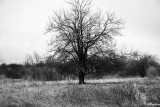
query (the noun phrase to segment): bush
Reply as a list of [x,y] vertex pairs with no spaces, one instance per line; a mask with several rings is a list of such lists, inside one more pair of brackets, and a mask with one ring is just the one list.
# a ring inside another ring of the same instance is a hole
[[148,67],[148,68],[146,72],[147,72],[147,77],[154,78],[152,77],[156,77],[160,74],[159,73],[156,67],[152,66]]
[[6,78],[6,76],[4,75],[0,75],[0,80],[2,80]]
[[138,57],[135,57],[131,55],[127,60],[125,59],[126,62],[125,63],[122,68],[122,70],[119,70],[122,72],[119,72],[120,77],[121,76],[126,76],[124,77],[131,76],[136,76],[145,77],[147,74],[147,70],[150,66],[153,67],[154,67],[158,68],[159,64],[157,58],[154,56],[148,54],[144,54],[142,55],[138,55]]

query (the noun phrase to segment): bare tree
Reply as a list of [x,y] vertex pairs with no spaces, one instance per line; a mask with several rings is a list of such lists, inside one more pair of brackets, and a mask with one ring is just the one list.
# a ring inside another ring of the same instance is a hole
[[41,62],[41,58],[39,54],[36,52],[34,52],[35,63],[37,64]]
[[33,58],[32,55],[28,54],[27,56],[26,54],[25,65],[35,65],[41,62],[41,58],[40,55],[36,52],[33,53]]
[[0,64],[5,63],[5,62],[2,57],[0,53]]
[[77,61],[79,64],[79,84],[84,84],[84,74],[87,70],[87,59],[91,58],[96,55],[100,56],[105,55],[108,51],[109,47],[112,42],[114,36],[121,35],[120,31],[123,27],[123,21],[121,18],[119,19],[116,17],[114,13],[109,13],[107,12],[106,16],[102,16],[101,12],[98,12],[92,13],[90,8],[91,2],[92,1],[84,0],[74,0],[71,2],[66,2],[71,6],[71,10],[67,12],[64,11],[60,13],[55,12],[54,16],[50,19],[50,23],[48,24],[47,31],[53,33],[53,37],[50,42],[49,45],[51,49],[50,51],[55,53],[54,54],[56,58],[58,58],[63,61],[68,61],[69,59],[73,59]]
[[33,55],[28,54],[27,56],[26,54],[26,58],[24,63],[26,64],[24,65],[29,67],[29,69],[33,72],[30,72],[29,76],[30,74],[33,78],[34,79],[40,79],[42,76],[46,76],[41,72],[42,70],[42,68],[40,68],[40,63],[42,62],[41,57],[37,52],[34,52]]
[[3,61],[1,57],[0,56],[0,65]]
[[26,66],[29,66],[34,65],[34,61],[31,55],[29,54],[27,55],[26,56],[25,62],[24,62]]

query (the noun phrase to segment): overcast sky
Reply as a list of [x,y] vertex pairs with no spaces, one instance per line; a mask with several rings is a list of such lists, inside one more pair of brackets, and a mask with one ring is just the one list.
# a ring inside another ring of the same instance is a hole
[[[63,0],[0,0],[0,57],[8,63],[23,63],[27,54],[31,54],[35,51],[41,55],[45,55],[47,52],[47,42],[51,36],[48,35],[44,35],[45,29],[47,25],[49,17],[51,17],[54,11],[59,11],[60,9],[64,9],[68,7],[68,4]],[[125,28],[122,32],[123,36],[115,38],[117,42],[117,46],[120,50],[125,47],[129,50],[132,48],[134,50],[139,50],[139,51],[156,55],[160,58],[160,48],[159,50],[160,42],[160,0],[92,0],[92,9],[99,9],[104,12],[108,11],[116,13],[117,17],[122,17],[125,21]]]

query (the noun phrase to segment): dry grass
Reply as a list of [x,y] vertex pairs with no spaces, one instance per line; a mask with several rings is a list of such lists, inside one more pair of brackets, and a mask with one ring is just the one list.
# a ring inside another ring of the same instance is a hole
[[45,82],[39,82],[31,81],[33,82],[24,81],[12,83],[8,82],[0,84],[0,107],[6,107],[10,106],[20,107],[47,107],[54,106],[54,98],[57,93],[58,95],[59,90],[64,88],[66,86],[62,85],[56,85],[52,84],[48,85],[43,83]]
[[101,107],[105,106],[112,107],[127,107],[128,105],[137,107],[137,105],[140,106],[146,103],[146,104],[149,103],[151,105],[160,103],[160,90],[159,92],[160,87],[159,82],[160,84],[160,79],[155,79],[143,78],[145,79],[139,78],[124,78],[126,79],[118,78],[120,79],[114,78],[113,79],[109,78],[111,79],[97,80],[87,80],[86,82],[91,84],[80,85],[76,85],[77,81],[70,81],[68,86],[68,81],[49,82],[17,80],[7,79],[0,80],[0,107],[50,107],[65,106],[69,107],[74,106],[82,106],[97,107],[97,106]]
[[144,105],[145,103],[145,95],[139,92],[137,87],[131,83],[125,83],[127,84],[123,84],[110,87],[102,86],[95,86],[91,85],[83,86],[76,86],[68,87],[67,90],[62,92],[58,95],[57,96],[57,102],[60,102],[58,103],[64,105],[77,106],[96,106],[94,107],[100,106],[104,106],[121,107],[140,107]]

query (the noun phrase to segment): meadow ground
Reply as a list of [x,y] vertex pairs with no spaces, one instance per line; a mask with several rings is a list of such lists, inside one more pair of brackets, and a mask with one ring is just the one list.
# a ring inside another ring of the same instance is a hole
[[160,107],[160,78],[142,78],[136,77],[138,78],[111,78],[95,80],[86,80],[86,84],[82,85],[77,85],[78,81],[77,80],[63,81],[32,81],[22,80],[4,79],[0,80],[0,107],[75,107],[73,106],[80,107],[84,106],[87,107],[138,107],[136,106],[143,107]]

